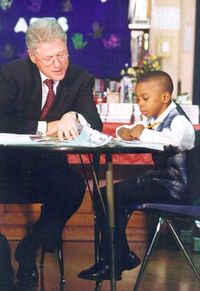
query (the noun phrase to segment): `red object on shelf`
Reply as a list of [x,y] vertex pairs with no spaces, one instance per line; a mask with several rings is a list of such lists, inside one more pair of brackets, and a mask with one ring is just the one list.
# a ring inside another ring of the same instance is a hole
[[97,92],[94,96],[94,98],[95,104],[99,104],[106,103],[106,97],[104,93],[105,92]]

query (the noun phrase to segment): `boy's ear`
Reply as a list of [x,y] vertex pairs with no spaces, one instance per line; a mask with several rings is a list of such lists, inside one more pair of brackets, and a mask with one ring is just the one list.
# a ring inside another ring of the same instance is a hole
[[167,91],[163,93],[162,96],[163,103],[166,104],[170,102],[171,100],[171,96],[169,92]]

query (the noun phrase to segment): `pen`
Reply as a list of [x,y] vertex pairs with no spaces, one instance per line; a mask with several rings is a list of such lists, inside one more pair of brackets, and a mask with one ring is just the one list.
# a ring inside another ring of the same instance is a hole
[[147,129],[151,129],[160,124],[160,122],[156,122],[152,124],[151,124],[146,127]]

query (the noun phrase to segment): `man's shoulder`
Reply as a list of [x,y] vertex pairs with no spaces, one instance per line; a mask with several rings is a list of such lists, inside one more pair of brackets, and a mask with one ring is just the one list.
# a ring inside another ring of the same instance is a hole
[[27,57],[28,58],[18,59],[17,59],[2,65],[1,68],[3,71],[6,70],[10,71],[14,73],[15,73],[15,72],[19,74],[20,71],[20,73],[22,72],[26,73],[31,70],[33,65],[32,64],[29,58]]
[[29,65],[30,63],[29,59],[27,58],[18,58],[20,59],[16,59],[6,63],[1,66],[4,67],[14,67],[18,66],[16,67],[23,65],[21,66]]
[[168,112],[166,116],[168,118],[173,119],[179,116],[183,116],[184,117],[190,121],[187,115],[183,109],[178,103],[172,102],[168,107],[168,109],[167,107]]

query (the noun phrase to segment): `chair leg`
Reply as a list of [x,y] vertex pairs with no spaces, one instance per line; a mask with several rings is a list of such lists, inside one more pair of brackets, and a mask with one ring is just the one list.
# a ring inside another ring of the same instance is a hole
[[43,247],[41,251],[40,265],[39,267],[42,268],[44,267],[45,251],[44,252]]
[[61,284],[65,284],[64,269],[64,262],[63,247],[62,243],[61,241],[60,247],[57,249],[58,259],[60,271],[60,282]]
[[[61,242],[59,247],[57,249],[58,260],[60,272],[60,282],[62,284],[60,285],[65,284],[64,269],[64,260],[63,249],[62,242]],[[44,266],[45,252],[42,247],[41,253],[40,264],[40,268],[43,268]]]
[[170,230],[173,235],[178,246],[182,251],[184,254],[192,269],[196,276],[197,276],[198,280],[200,280],[200,274],[197,270],[191,259],[191,258],[185,248],[178,235],[175,227],[170,219],[166,219],[166,223],[168,226]]
[[137,291],[142,280],[144,273],[144,272],[146,268],[151,254],[157,240],[159,236],[160,230],[163,223],[164,222],[162,217],[159,217],[158,223],[157,224],[156,229],[154,233],[150,242],[150,244],[146,252],[140,268],[135,285],[133,291]]
[[95,287],[95,291],[101,291],[101,289],[103,281],[102,280],[100,281],[96,281]]
[[44,270],[41,266],[40,268],[40,276],[39,289],[40,291],[44,291],[45,289],[45,285],[44,274]]

